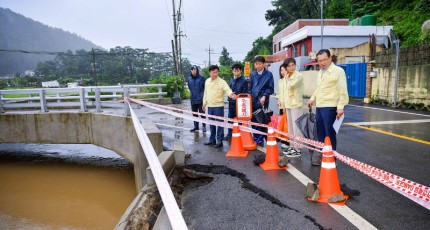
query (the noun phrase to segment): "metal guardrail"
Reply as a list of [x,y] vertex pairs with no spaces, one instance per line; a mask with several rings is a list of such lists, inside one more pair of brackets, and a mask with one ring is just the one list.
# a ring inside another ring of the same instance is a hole
[[[6,109],[23,109],[40,108],[40,112],[44,113],[49,111],[48,108],[66,108],[75,107],[80,108],[80,112],[87,112],[89,107],[95,107],[97,112],[102,112],[102,107],[113,108],[124,108],[124,115],[130,116],[129,107],[119,99],[126,97],[153,96],[157,96],[161,98],[167,94],[167,92],[162,92],[162,87],[168,86],[165,84],[146,84],[144,85],[130,85],[112,86],[65,88],[52,88],[30,89],[6,90],[0,90],[0,113],[4,113]],[[158,92],[154,93],[140,93],[140,88],[154,88],[158,88]],[[24,95],[19,97],[9,98],[4,95]],[[109,93],[109,95],[101,94],[103,93]]]
[[141,146],[150,167],[153,175],[160,195],[168,217],[171,225],[171,229],[176,230],[186,230],[188,229],[172,191],[172,190],[165,174],[155,151],[144,129],[137,116],[132,109],[130,103],[123,103],[128,106],[130,111],[133,124]]

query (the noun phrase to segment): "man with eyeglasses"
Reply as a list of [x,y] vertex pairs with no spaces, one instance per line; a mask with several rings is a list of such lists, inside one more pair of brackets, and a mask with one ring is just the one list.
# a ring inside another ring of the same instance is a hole
[[320,68],[317,80],[317,86],[315,91],[310,99],[307,103],[308,107],[312,107],[314,100],[316,103],[316,118],[318,139],[320,142],[324,142],[324,137],[329,136],[331,141],[333,150],[336,150],[337,143],[336,138],[336,133],[333,127],[335,120],[340,118],[344,113],[344,106],[348,104],[349,98],[347,89],[346,78],[344,70],[332,63],[332,58],[329,50],[323,49],[317,53],[317,58]]

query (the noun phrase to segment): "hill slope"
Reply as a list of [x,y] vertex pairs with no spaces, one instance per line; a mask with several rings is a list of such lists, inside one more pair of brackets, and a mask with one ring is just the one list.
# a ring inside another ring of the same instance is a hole
[[[10,9],[0,8],[0,50],[13,50],[36,51],[46,51],[54,52],[71,50],[74,51],[78,49],[90,50],[92,47],[102,49],[102,48],[83,38],[75,34],[56,28],[51,27],[23,16],[12,11]],[[13,52],[0,51],[0,75],[4,75],[18,73],[22,73],[26,70],[35,69],[38,62],[55,58],[55,55],[31,53]]]

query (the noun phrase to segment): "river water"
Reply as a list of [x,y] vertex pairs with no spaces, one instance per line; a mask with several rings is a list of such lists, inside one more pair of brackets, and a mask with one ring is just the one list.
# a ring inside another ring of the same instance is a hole
[[136,195],[133,168],[131,164],[112,151],[92,145],[4,144],[0,144],[0,229],[111,229],[115,227],[123,213]]

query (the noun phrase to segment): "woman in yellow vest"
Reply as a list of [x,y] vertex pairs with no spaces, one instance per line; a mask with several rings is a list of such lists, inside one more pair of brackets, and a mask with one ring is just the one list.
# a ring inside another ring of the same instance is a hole
[[[287,115],[288,125],[288,132],[293,135],[302,137],[303,136],[296,123],[295,122],[299,117],[303,115],[303,104],[302,99],[304,86],[302,74],[296,71],[296,62],[294,58],[287,58],[280,67],[280,74],[281,78],[278,83],[278,104],[279,108],[283,108]],[[302,155],[298,147],[293,145],[288,148],[283,153],[289,157],[298,157]]]

